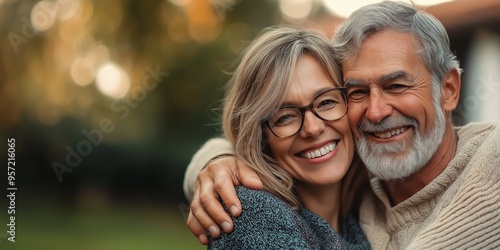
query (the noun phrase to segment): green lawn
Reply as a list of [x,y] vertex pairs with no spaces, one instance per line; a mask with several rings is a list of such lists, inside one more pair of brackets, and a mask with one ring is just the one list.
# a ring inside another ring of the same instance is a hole
[[[16,212],[16,242],[12,243],[5,238],[6,230],[0,231],[0,249],[41,250],[127,250],[184,249],[206,249],[206,246],[201,245],[186,227],[182,212],[177,207],[158,207],[158,206],[135,208],[119,206],[119,207],[68,211],[59,207],[38,207],[32,204],[30,209],[26,208]],[[0,216],[3,226],[9,223],[6,212]]]

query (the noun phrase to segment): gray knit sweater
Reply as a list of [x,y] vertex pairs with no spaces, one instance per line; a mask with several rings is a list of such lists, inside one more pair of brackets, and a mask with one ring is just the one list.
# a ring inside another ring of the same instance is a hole
[[222,233],[220,237],[216,239],[210,238],[209,249],[370,249],[369,244],[358,223],[352,216],[342,223],[342,236],[335,232],[333,228],[324,220],[319,216],[306,209],[298,211],[294,210],[287,204],[275,196],[265,191],[255,190],[248,189],[242,186],[237,186],[236,190],[242,204],[243,211],[239,217],[233,218],[234,226],[233,232],[229,234]]

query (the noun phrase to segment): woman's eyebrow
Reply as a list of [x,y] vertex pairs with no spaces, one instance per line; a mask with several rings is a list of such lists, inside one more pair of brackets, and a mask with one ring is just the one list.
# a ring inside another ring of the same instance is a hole
[[[333,87],[325,87],[320,89],[319,89],[316,91],[314,93],[311,99],[311,101],[315,98],[321,93],[326,91],[332,88]],[[280,107],[299,107],[299,105],[295,105],[294,103],[288,101],[284,101]]]

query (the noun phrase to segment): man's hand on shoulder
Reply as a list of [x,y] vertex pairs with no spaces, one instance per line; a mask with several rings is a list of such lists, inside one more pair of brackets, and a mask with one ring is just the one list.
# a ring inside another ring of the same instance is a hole
[[199,174],[195,186],[194,194],[187,222],[189,228],[202,244],[208,244],[208,239],[205,233],[207,229],[213,238],[219,237],[220,233],[219,225],[226,233],[232,232],[233,227],[232,221],[230,217],[225,211],[220,201],[221,200],[226,204],[232,216],[236,217],[240,215],[241,211],[241,204],[237,196],[234,186],[241,185],[251,189],[263,189],[262,183],[256,172],[234,156],[228,155],[217,158],[209,162],[205,168]]

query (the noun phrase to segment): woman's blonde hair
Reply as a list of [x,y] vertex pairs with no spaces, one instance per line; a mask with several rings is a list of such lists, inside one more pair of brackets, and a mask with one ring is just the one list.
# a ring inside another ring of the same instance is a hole
[[259,175],[266,190],[279,197],[296,208],[300,208],[301,204],[294,191],[292,177],[278,165],[272,157],[263,129],[262,122],[272,113],[280,107],[289,88],[297,62],[302,55],[309,55],[316,59],[324,68],[335,84],[339,86],[341,81],[339,67],[335,62],[333,49],[328,40],[321,35],[311,31],[300,30],[290,27],[273,27],[267,29],[245,49],[240,62],[228,84],[227,94],[224,103],[222,124],[225,137],[233,143],[236,156],[254,169]]

